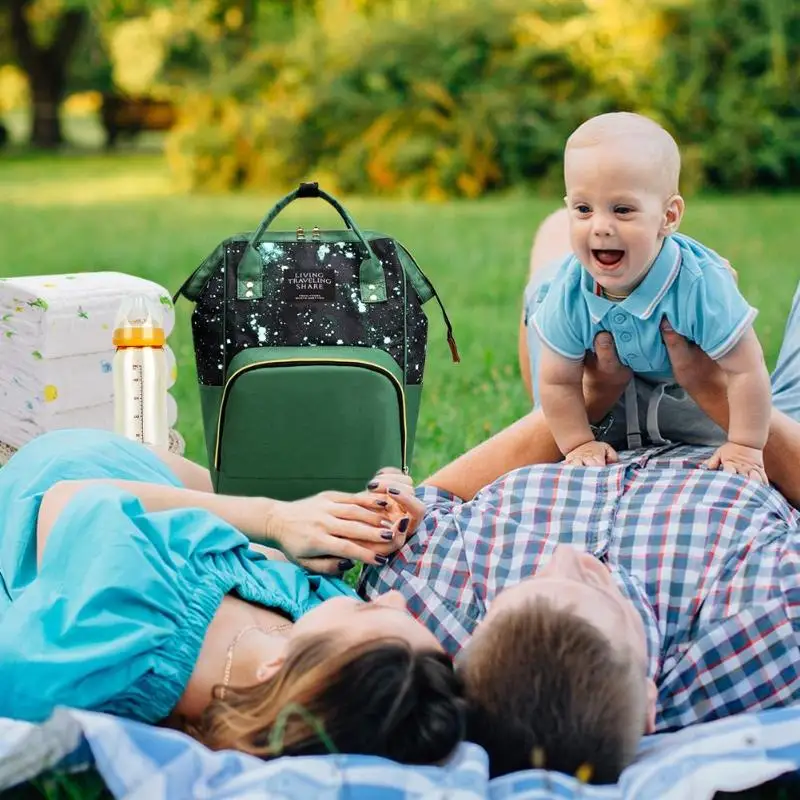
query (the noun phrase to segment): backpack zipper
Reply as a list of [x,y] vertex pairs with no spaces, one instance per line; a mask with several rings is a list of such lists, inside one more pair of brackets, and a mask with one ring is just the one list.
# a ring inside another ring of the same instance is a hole
[[245,373],[257,368],[268,368],[274,366],[301,366],[335,364],[343,364],[360,367],[386,376],[391,380],[396,391],[401,411],[401,435],[402,469],[404,473],[408,473],[407,458],[407,418],[405,392],[402,385],[395,375],[385,368],[370,362],[354,359],[308,358],[301,359],[293,358],[254,362],[238,369],[226,380],[220,404],[214,455],[214,468],[218,471],[220,467],[222,428],[225,406],[229,396],[229,391],[236,378]]

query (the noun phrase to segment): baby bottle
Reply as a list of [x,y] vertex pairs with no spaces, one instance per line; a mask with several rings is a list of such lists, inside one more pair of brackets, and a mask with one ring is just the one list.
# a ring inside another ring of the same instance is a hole
[[164,349],[165,339],[162,313],[157,303],[144,296],[133,296],[124,300],[119,309],[113,334],[113,343],[116,349],[112,364],[114,384],[115,424],[116,432],[145,444],[167,447],[169,443],[169,431],[167,417],[167,363]]

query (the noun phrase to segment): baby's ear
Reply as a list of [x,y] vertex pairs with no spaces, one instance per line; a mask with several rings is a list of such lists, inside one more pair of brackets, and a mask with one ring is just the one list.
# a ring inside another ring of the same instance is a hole
[[675,194],[668,200],[664,214],[664,223],[662,227],[662,235],[667,236],[676,233],[677,231],[685,209],[685,204],[683,198],[679,194]]

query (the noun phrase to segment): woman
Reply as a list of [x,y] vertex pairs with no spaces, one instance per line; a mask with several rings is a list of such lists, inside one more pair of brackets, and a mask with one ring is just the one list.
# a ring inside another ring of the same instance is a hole
[[339,751],[382,755],[411,764],[444,760],[461,738],[464,712],[460,686],[436,639],[409,615],[397,592],[365,605],[341,579],[312,574],[266,547],[257,552],[248,538],[280,549],[287,558],[327,571],[350,567],[352,557],[377,564],[401,544],[421,512],[402,475],[382,475],[370,484],[373,494],[326,493],[294,503],[213,495],[206,471],[172,454],[160,453],[108,432],[69,430],[42,435],[21,449],[0,472],[0,716],[41,721],[57,704],[102,711],[148,722],[177,724],[213,748],[234,748],[266,757]]

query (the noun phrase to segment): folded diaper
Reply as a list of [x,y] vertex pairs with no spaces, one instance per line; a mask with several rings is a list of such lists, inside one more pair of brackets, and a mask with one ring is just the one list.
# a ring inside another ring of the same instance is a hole
[[[32,411],[28,414],[11,414],[0,402],[0,440],[16,449],[41,434],[49,431],[72,428],[92,428],[114,430],[114,404],[112,400],[99,405],[43,414]],[[167,395],[167,414],[168,424],[171,428],[175,426],[178,416],[177,404],[172,395]]]
[[[112,402],[114,395],[112,364],[114,349],[110,347],[104,352],[45,359],[32,358],[22,350],[0,346],[0,406],[8,412],[32,413],[37,410],[46,415]],[[173,387],[177,374],[175,356],[168,344],[164,349],[167,363],[167,388]]]
[[151,281],[117,272],[97,272],[64,275],[25,277],[0,279],[0,337],[5,345],[11,340],[20,348],[29,347],[32,357],[42,359],[105,351],[110,348],[114,324],[122,299],[133,294],[144,294],[159,304],[163,311],[165,335],[169,336],[174,326],[174,309],[168,291]]

